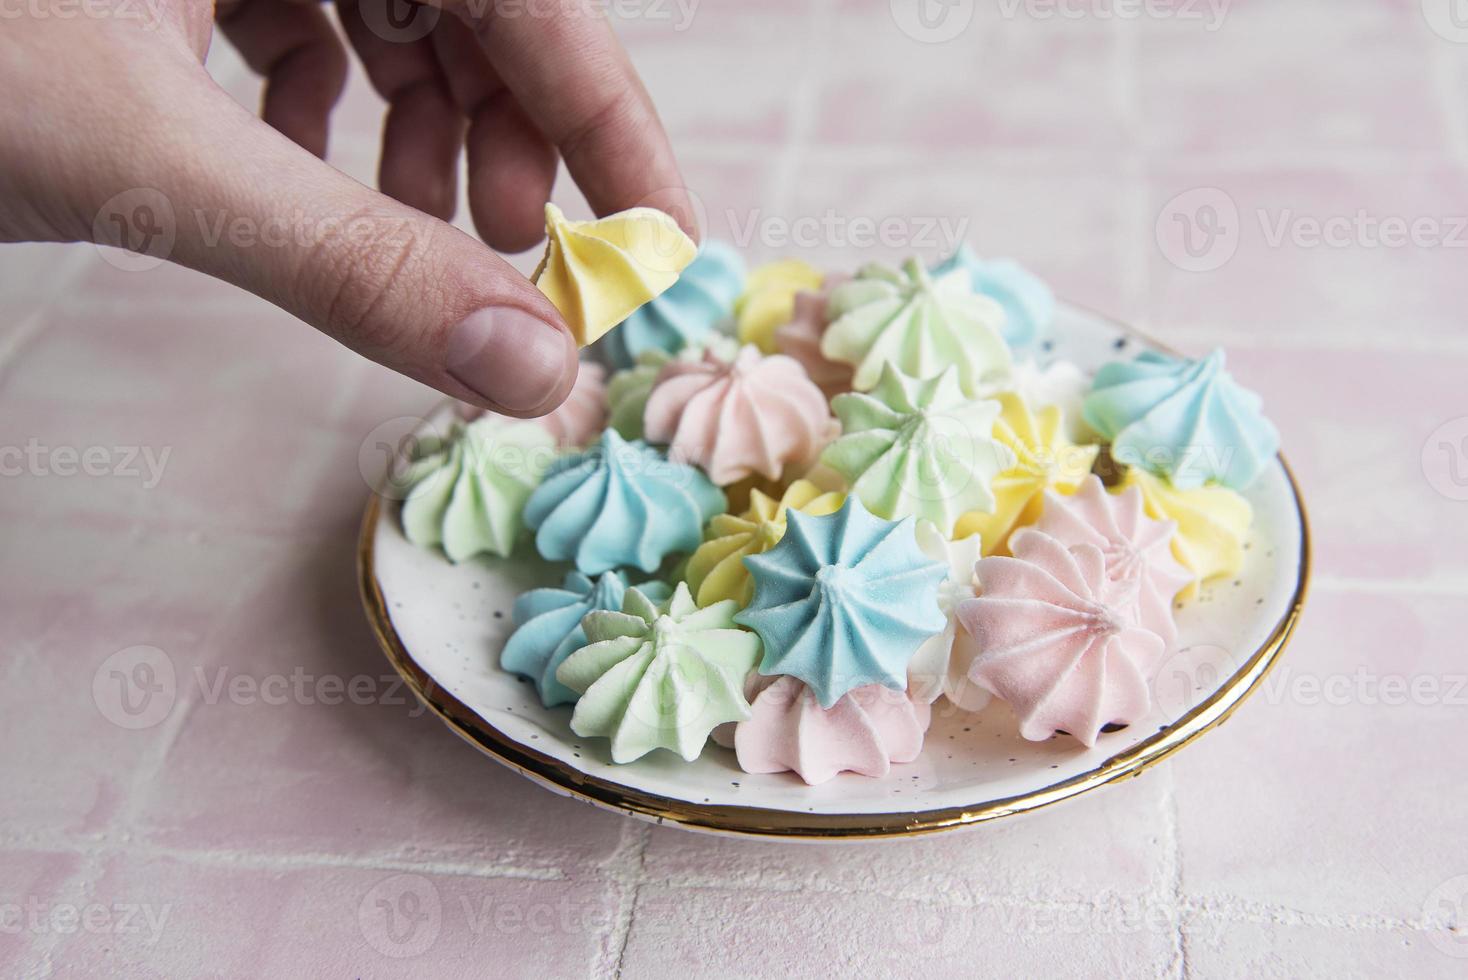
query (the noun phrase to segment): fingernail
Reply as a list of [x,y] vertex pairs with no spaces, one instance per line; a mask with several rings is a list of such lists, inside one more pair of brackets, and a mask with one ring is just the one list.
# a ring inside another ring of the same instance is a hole
[[558,390],[573,367],[574,348],[563,331],[525,311],[512,307],[493,307],[474,311],[454,327],[446,350],[446,372],[488,401],[512,411],[528,411],[541,405]]

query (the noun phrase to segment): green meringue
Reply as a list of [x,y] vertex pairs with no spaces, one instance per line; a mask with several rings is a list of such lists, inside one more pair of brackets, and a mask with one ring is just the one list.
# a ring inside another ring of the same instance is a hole
[[404,533],[411,542],[424,548],[439,545],[454,564],[482,553],[507,558],[523,529],[522,510],[556,453],[554,437],[540,424],[487,414],[466,425],[455,424],[446,440],[432,443],[411,463],[406,479],[409,489],[401,510]]
[[827,318],[831,321],[820,342],[823,357],[855,366],[854,389],[869,391],[877,382],[887,361],[911,376],[928,379],[953,364],[964,392],[975,395],[981,386],[999,384],[1011,374],[1011,354],[1002,337],[1005,311],[994,299],[974,293],[967,270],[960,268],[935,277],[916,259],[907,260],[901,271],[876,263],[863,267],[856,278],[835,288],[828,299]]
[[581,694],[571,721],[572,731],[583,737],[605,737],[611,740],[611,758],[616,763],[632,762],[656,748],[672,750],[688,762],[697,758],[716,725],[749,719],[751,709],[744,693],[744,681],[760,657],[762,644],[755,634],[737,627],[732,618],[739,605],[730,599],[699,609],[684,582],[667,602],[658,606],[636,589],[627,590],[621,612],[592,610],[581,622],[589,643],[574,652],[557,668],[556,680]]
[[912,516],[936,524],[949,537],[960,517],[971,510],[991,511],[996,503],[992,487],[995,476],[1015,464],[1014,452],[991,437],[1002,406],[997,401],[969,399],[961,390],[957,368],[951,367],[928,379],[912,378],[887,363],[872,392],[839,394],[832,402],[845,433],[825,450],[821,460],[844,477],[849,487],[873,515],[891,520]]
[[644,412],[651,390],[662,367],[672,359],[672,355],[658,349],[649,349],[637,355],[634,366],[614,373],[608,384],[609,426],[625,438],[631,440],[642,438]]

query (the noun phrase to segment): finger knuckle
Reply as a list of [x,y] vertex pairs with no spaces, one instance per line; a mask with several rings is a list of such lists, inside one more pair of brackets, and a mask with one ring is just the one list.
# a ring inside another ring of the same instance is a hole
[[350,338],[354,347],[376,350],[394,350],[413,332],[413,323],[396,300],[406,282],[428,278],[427,268],[432,250],[431,229],[425,230],[407,217],[364,208],[326,230],[312,247],[312,255],[301,265],[301,275],[315,281],[298,281],[301,290],[314,294],[313,306],[321,310],[328,329],[340,338]]

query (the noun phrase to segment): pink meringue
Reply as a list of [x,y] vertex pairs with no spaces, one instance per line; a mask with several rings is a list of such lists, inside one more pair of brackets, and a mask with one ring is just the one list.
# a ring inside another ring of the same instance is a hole
[[751,699],[751,717],[735,725],[733,742],[741,769],[752,774],[793,771],[810,786],[825,782],[844,770],[872,777],[886,776],[892,763],[910,762],[919,756],[931,717],[930,706],[905,694],[872,684],[850,691],[827,710],[821,708],[812,690],[788,674],[772,678],[753,676],[751,685],[759,693]]
[[1160,636],[1169,647],[1176,641],[1177,631],[1172,604],[1179,593],[1194,580],[1192,574],[1176,560],[1170,547],[1177,525],[1171,520],[1154,520],[1144,514],[1142,492],[1135,486],[1115,495],[1107,493],[1098,476],[1089,476],[1075,494],[1066,496],[1047,490],[1042,516],[1034,527],[1068,546],[1086,543],[1101,549],[1113,591],[1110,602],[1130,611],[1138,624]]
[[820,292],[802,291],[795,295],[793,318],[774,332],[776,349],[800,362],[812,380],[829,396],[851,390],[854,370],[849,364],[828,359],[820,352],[820,342],[827,326],[826,307],[830,291],[850,277],[842,275],[829,275],[825,279]]
[[786,464],[811,458],[828,437],[831,418],[826,398],[797,361],[785,355],[764,355],[754,345],[745,345],[731,363],[710,355],[696,362],[671,361],[662,368],[648,398],[644,416],[644,434],[649,442],[670,444],[670,457],[700,465],[717,485],[728,485],[755,474],[778,480]]
[[606,426],[609,413],[606,380],[606,368],[600,364],[581,361],[578,376],[570,393],[564,402],[549,414],[534,420],[551,433],[559,447],[566,448],[585,446],[595,439]]
[[[559,448],[576,448],[585,446],[597,438],[607,425],[609,413],[606,379],[606,368],[600,364],[582,360],[579,364],[578,377],[565,401],[553,411],[544,416],[529,420],[548,431]],[[491,413],[463,402],[455,402],[456,414],[467,422]]]
[[1065,731],[1090,748],[1107,723],[1128,724],[1142,719],[1151,708],[1150,680],[1166,650],[1161,636],[1137,624],[1126,611],[1108,602],[1113,591],[1101,549],[1090,543],[1070,547],[1034,528],[1022,528],[1009,539],[1013,556],[981,559],[976,570],[982,594],[960,604],[958,617],[982,648],[970,671],[970,678],[1010,704],[1019,719],[1023,738],[1042,741],[1058,731]]

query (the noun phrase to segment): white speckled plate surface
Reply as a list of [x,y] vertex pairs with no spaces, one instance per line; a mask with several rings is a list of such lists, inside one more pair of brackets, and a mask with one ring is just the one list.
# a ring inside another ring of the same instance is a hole
[[[1213,582],[1179,612],[1180,642],[1156,679],[1153,717],[1102,737],[1090,751],[1064,735],[1039,744],[1022,740],[1006,706],[998,702],[973,715],[938,702],[922,756],[878,779],[846,773],[810,788],[792,774],[750,775],[739,770],[733,752],[710,743],[694,764],[660,750],[626,766],[611,764],[605,740],[579,738],[569,729],[570,707],[543,709],[530,684],[498,669],[499,650],[512,629],[510,613],[515,596],[527,588],[559,584],[566,568],[541,561],[527,545],[524,557],[451,565],[441,554],[412,546],[401,534],[397,503],[374,497],[368,506],[360,548],[362,586],[368,614],[393,664],[450,726],[490,754],[554,790],[642,817],[712,832],[819,840],[902,836],[972,825],[1063,799],[1141,770],[1220,722],[1256,685],[1283,648],[1303,602],[1308,566],[1308,540],[1302,504],[1287,468],[1279,460],[1247,494],[1256,512],[1245,567],[1237,579]],[[1064,356],[1091,373],[1107,360],[1134,355],[1149,343],[1121,326],[1084,310],[1062,307],[1047,358]]]

